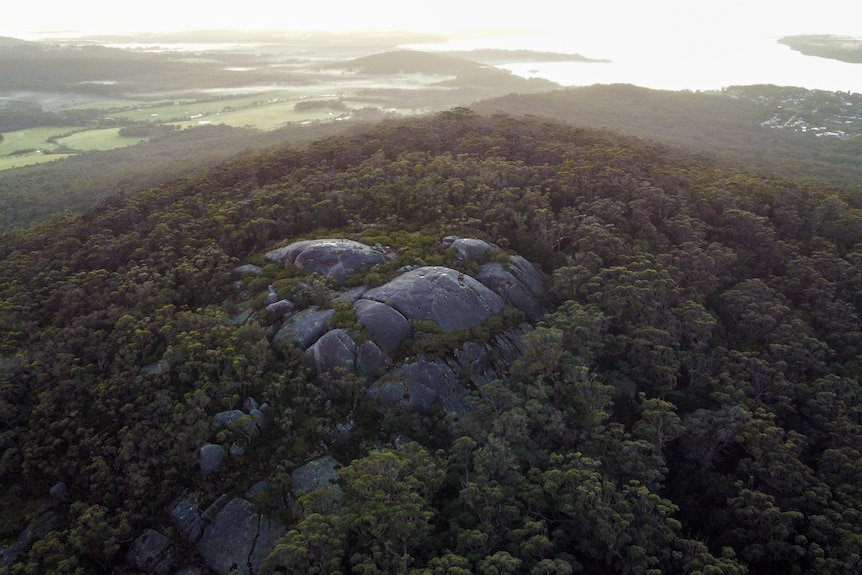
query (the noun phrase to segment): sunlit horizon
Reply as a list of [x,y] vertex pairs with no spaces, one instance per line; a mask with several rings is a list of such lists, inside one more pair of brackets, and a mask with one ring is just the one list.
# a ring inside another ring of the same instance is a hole
[[122,12],[104,1],[86,0],[76,3],[51,1],[16,6],[0,23],[0,35],[30,40],[41,40],[204,31],[269,32],[284,35],[321,32],[353,36],[359,41],[364,34],[399,35],[401,46],[438,50],[488,48],[527,49],[571,53],[615,62],[613,66],[573,69],[561,64],[510,70],[522,75],[538,75],[565,85],[620,82],[665,89],[713,89],[735,84],[776,83],[819,89],[862,91],[860,65],[789,54],[789,48],[776,44],[780,37],[803,34],[826,34],[862,38],[862,5],[847,5],[846,0],[825,0],[815,3],[771,0],[698,3],[683,0],[572,2],[561,6],[556,0],[535,0],[525,7],[448,0],[411,4],[410,8],[390,0],[353,1],[331,0],[324,9],[317,5],[249,0],[230,10],[158,0]]
[[268,0],[249,0],[229,9],[164,0],[153,0],[132,8],[98,0],[67,1],[48,0],[38,3],[18,3],[6,10],[0,25],[0,35],[29,34],[112,34],[198,30],[259,30],[355,32],[395,31],[460,35],[486,33],[497,30],[533,34],[543,31],[553,34],[606,35],[622,40],[627,37],[642,38],[683,31],[707,24],[728,34],[758,30],[770,35],[813,34],[862,35],[862,8],[842,0],[824,0],[816,3],[772,0],[696,3],[680,0],[655,0],[651,2],[619,0],[600,3],[575,1],[562,5],[555,0],[532,0],[528,6],[453,0],[414,3],[409,6],[390,0],[367,0],[363,2],[332,0],[322,7],[313,3],[287,3]]

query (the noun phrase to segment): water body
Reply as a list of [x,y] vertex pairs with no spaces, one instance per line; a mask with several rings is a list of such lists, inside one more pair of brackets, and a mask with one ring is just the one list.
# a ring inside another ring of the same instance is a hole
[[722,35],[721,31],[699,31],[645,34],[630,37],[560,35],[550,36],[516,36],[477,40],[458,40],[437,44],[415,44],[408,47],[427,50],[466,50],[482,48],[528,49],[580,54],[589,58],[613,60],[609,63],[556,62],[514,62],[500,66],[524,77],[540,77],[568,86],[617,83],[628,83],[648,88],[672,90],[716,90],[733,85],[772,84],[824,90],[862,93],[862,64],[853,64],[803,55],[777,42],[782,35]]

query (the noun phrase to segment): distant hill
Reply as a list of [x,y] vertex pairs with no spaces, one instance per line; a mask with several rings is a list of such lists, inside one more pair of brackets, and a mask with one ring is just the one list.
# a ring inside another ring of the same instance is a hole
[[438,85],[456,88],[473,88],[480,87],[530,92],[544,91],[560,88],[559,84],[543,79],[526,79],[505,70],[463,58],[443,54],[409,50],[397,50],[354,59],[347,62],[332,63],[326,67],[333,69],[345,69],[373,75],[417,74],[436,76],[447,76],[455,78],[441,81]]
[[788,46],[792,49],[805,55],[837,60],[850,63],[862,63],[862,39],[846,36],[824,35],[797,35],[780,38],[778,42]]
[[483,49],[447,52],[448,55],[485,63],[539,62],[575,62],[598,63],[611,63],[609,59],[592,59],[579,54],[525,50]]
[[397,50],[353,59],[347,62],[340,62],[329,65],[330,68],[345,68],[357,70],[370,74],[380,74],[417,73],[433,75],[457,75],[477,70],[486,66],[482,64],[463,58],[442,54],[411,50]]
[[12,37],[0,36],[0,47],[18,46],[30,43],[28,41]]

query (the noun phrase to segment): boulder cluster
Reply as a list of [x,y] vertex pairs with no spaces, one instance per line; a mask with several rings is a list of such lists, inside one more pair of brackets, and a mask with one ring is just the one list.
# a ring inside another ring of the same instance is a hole
[[[408,266],[401,274],[382,285],[371,288],[354,288],[331,294],[333,300],[348,301],[361,330],[330,326],[336,310],[311,306],[300,310],[291,300],[276,300],[269,303],[266,309],[282,311],[280,327],[272,341],[274,347],[284,352],[290,346],[304,350],[321,383],[344,374],[357,372],[367,384],[367,393],[385,408],[425,409],[437,404],[454,415],[463,412],[468,391],[461,381],[464,373],[476,387],[500,376],[521,352],[520,336],[530,328],[528,322],[495,335],[492,341],[465,343],[449,358],[404,357],[401,351],[405,341],[420,336],[415,326],[428,322],[443,333],[475,329],[509,306],[521,311],[529,322],[537,322],[548,309],[550,299],[545,280],[539,271],[522,256],[503,256],[479,266],[475,277],[445,266]],[[354,275],[393,259],[395,255],[391,249],[340,239],[319,239],[299,242],[268,252],[265,257],[269,261],[319,274],[341,284]],[[500,253],[498,248],[480,239],[446,237],[440,249],[451,249],[460,263]]]
[[[426,410],[435,406],[456,417],[465,412],[469,385],[478,389],[499,378],[523,352],[521,337],[550,308],[550,298],[543,275],[523,257],[506,255],[495,246],[479,239],[447,237],[440,247],[453,255],[455,264],[472,264],[473,276],[445,266],[406,266],[392,280],[375,287],[342,287],[348,279],[398,258],[394,250],[343,239],[304,240],[266,253],[265,260],[323,276],[335,285],[327,297],[332,307],[283,298],[270,286],[261,310],[250,307],[232,321],[243,322],[254,316],[273,321],[272,348],[284,354],[301,349],[324,390],[338,377],[358,377],[368,395],[384,409]],[[271,489],[263,482],[253,485],[243,497],[223,495],[214,501],[204,501],[201,492],[190,492],[176,498],[167,510],[175,531],[194,548],[212,572],[220,574],[254,574],[285,532],[284,526],[255,510],[254,500]],[[216,441],[200,445],[197,464],[203,477],[215,474],[228,457],[243,457],[246,448],[266,428],[268,406],[248,397],[238,407],[214,414],[210,425]],[[481,341],[469,337],[446,355],[405,354],[405,344],[424,336],[423,330],[445,335],[476,329],[508,308],[519,309],[526,321],[491,332]],[[336,505],[341,495],[335,480],[339,463],[327,454],[301,465],[290,464],[290,491],[286,505],[298,505],[303,496],[325,487]],[[135,540],[126,559],[130,566],[143,573],[170,573],[178,561],[175,543],[159,531],[147,530]],[[355,321],[346,326],[336,324],[337,308],[350,310]],[[234,270],[237,275],[263,273],[259,266],[245,265]],[[165,366],[154,364],[144,370],[156,374]],[[188,566],[181,573],[201,573],[198,567]],[[353,424],[349,422],[338,427],[349,431]]]

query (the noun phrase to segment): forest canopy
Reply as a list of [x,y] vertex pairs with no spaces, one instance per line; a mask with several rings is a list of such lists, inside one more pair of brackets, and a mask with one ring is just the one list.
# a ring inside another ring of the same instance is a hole
[[[14,540],[39,508],[50,511],[50,523],[5,570],[9,573],[123,573],[129,544],[147,527],[171,533],[164,506],[187,489],[209,494],[242,493],[255,481],[267,480],[276,494],[289,482],[284,465],[328,452],[344,465],[337,478],[345,499],[335,508],[309,498],[298,507],[258,500],[258,508],[287,526],[263,570],[284,573],[729,573],[858,573],[862,567],[862,456],[862,396],[859,391],[862,289],[862,215],[858,194],[715,167],[639,141],[544,120],[455,109],[432,117],[385,122],[359,133],[237,159],[190,179],[107,200],[87,213],[0,235],[0,482],[3,538]],[[524,339],[525,353],[505,377],[471,393],[469,412],[456,423],[439,411],[406,414],[386,413],[349,387],[322,389],[297,356],[272,351],[268,326],[257,318],[237,323],[243,291],[261,298],[269,285],[293,289],[301,280],[264,263],[263,252],[291,240],[338,236],[391,246],[419,263],[438,261],[441,238],[452,234],[484,239],[536,263],[549,276],[557,306]],[[195,451],[211,436],[210,417],[248,395],[270,403],[273,423],[245,460],[216,478],[200,476]],[[349,412],[358,424],[348,439],[332,439],[335,420]],[[237,281],[231,270],[246,262],[261,264],[263,276]],[[48,497],[57,481],[69,486],[63,497]],[[165,370],[145,369],[171,357]]]

